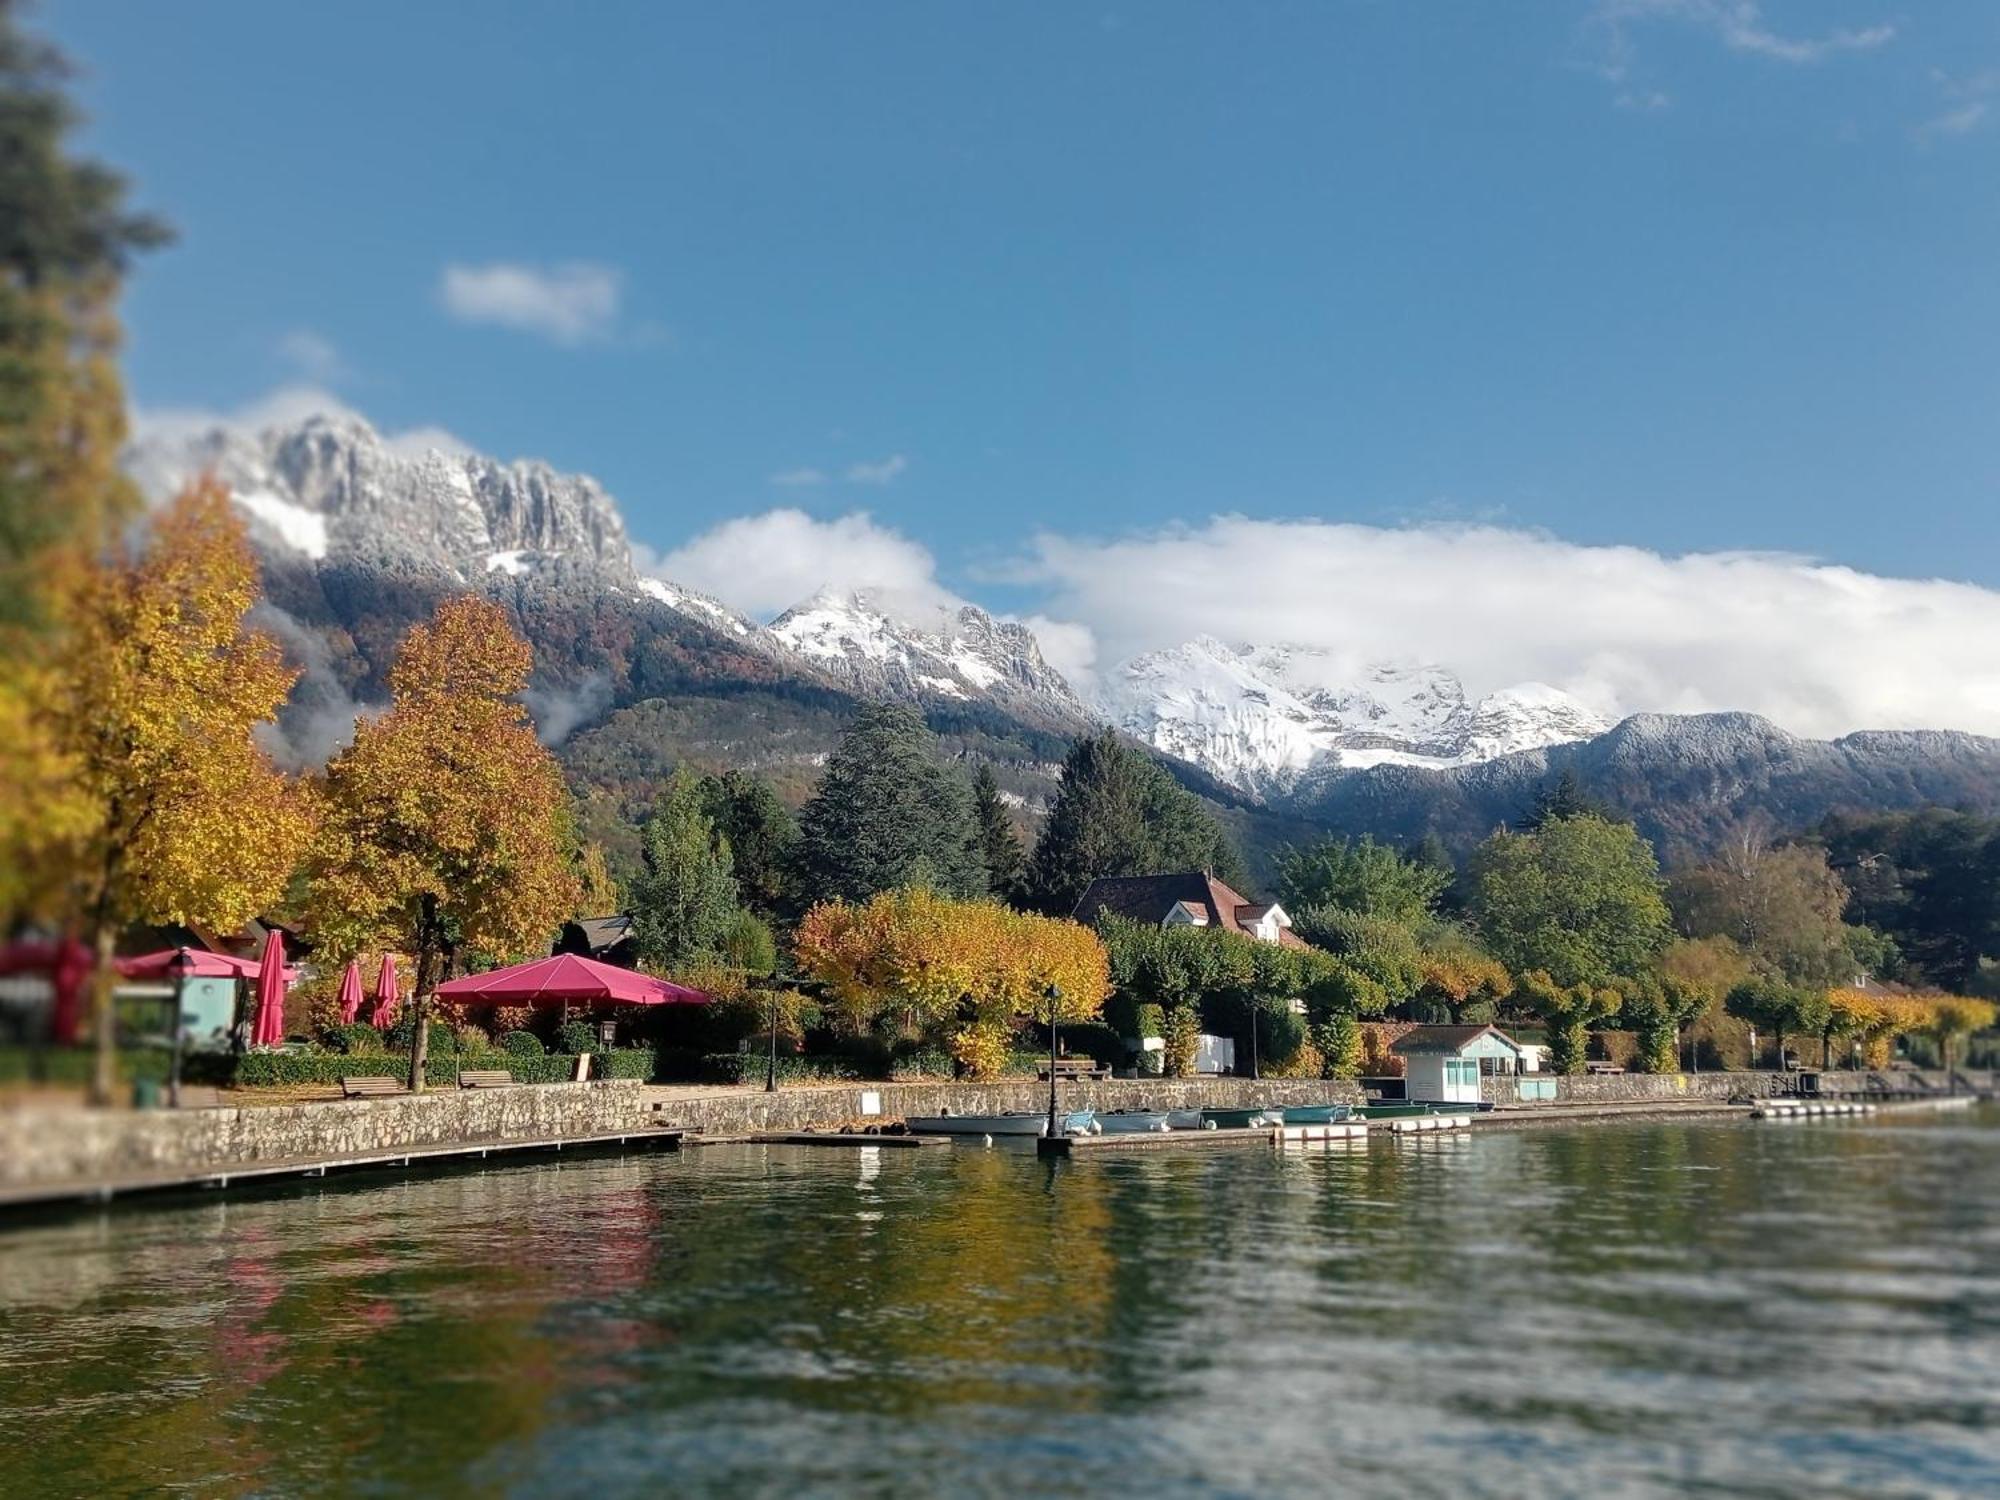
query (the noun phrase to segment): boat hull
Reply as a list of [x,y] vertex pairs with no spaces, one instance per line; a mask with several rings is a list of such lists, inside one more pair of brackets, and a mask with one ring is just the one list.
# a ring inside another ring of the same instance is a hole
[[1283,1123],[1283,1111],[1275,1108],[1256,1108],[1252,1109],[1205,1109],[1201,1112],[1204,1128],[1210,1124],[1219,1129],[1238,1129],[1277,1125]]
[[1118,1111],[1097,1114],[1094,1119],[1104,1133],[1155,1133],[1169,1130],[1169,1111]]
[[1304,1125],[1337,1123],[1349,1119],[1353,1112],[1352,1106],[1345,1104],[1331,1104],[1315,1106],[1286,1106],[1283,1111],[1283,1122],[1287,1125]]
[[[1041,1137],[1045,1132],[1047,1117],[1045,1113],[1020,1112],[996,1115],[948,1115],[932,1117],[908,1117],[905,1122],[913,1134]],[[1092,1111],[1068,1111],[1061,1116],[1065,1134],[1091,1134],[1096,1118]]]

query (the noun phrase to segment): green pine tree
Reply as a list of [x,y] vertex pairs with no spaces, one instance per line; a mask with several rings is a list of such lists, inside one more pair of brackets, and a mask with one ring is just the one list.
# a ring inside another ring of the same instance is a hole
[[982,765],[976,773],[973,786],[974,816],[979,830],[981,850],[991,894],[1003,900],[1012,900],[1018,893],[1025,862],[1025,852],[990,766]]
[[704,778],[702,785],[703,808],[718,835],[728,841],[740,898],[746,908],[768,917],[782,908],[792,849],[799,835],[796,820],[767,782],[750,772],[732,769]]
[[864,706],[829,759],[818,788],[801,813],[792,864],[795,907],[834,897],[859,902],[881,891],[922,883],[953,897],[984,895],[988,881],[968,788],[962,776],[939,760],[936,738],[913,709],[893,705]]
[[1093,878],[1205,869],[1226,881],[1242,880],[1240,856],[1210,808],[1143,752],[1109,729],[1075,742],[1065,760],[1060,791],[1031,860],[1028,885],[1033,900],[1046,911],[1067,913]]
[[682,767],[661,792],[643,832],[644,871],[632,888],[632,915],[635,936],[643,959],[671,970],[719,956],[738,916],[737,892],[729,843],[717,834],[704,809],[701,784],[692,772]]

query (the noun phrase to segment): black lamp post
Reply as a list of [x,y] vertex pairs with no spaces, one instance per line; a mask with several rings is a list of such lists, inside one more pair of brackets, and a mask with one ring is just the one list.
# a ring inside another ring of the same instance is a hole
[[767,984],[769,1000],[768,1009],[769,1031],[765,1090],[768,1094],[776,1090],[775,1074],[777,1051],[776,1029],[777,1025],[777,989],[775,984]]
[[180,1104],[183,1061],[184,1001],[187,971],[191,964],[187,948],[181,947],[173,963],[174,975],[171,1024],[171,1056],[168,1086],[168,1100],[170,1107],[177,1109]]
[[1061,996],[1060,988],[1051,983],[1045,990],[1044,997],[1049,1003],[1050,1051],[1048,1116],[1046,1135],[1049,1140],[1053,1141],[1059,1138],[1057,1083],[1057,1023],[1058,1007]]

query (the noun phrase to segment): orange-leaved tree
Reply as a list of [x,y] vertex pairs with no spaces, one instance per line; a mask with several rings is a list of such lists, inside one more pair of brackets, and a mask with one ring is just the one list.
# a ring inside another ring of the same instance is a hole
[[119,929],[135,921],[237,927],[280,898],[309,837],[313,812],[311,792],[280,775],[254,735],[276,713],[295,679],[273,640],[244,622],[260,591],[255,558],[222,486],[204,479],[154,516],[147,545],[135,556],[113,556],[87,569],[66,597],[54,670],[44,680],[50,774],[61,773],[68,791],[39,807],[52,846],[44,851],[66,873],[70,901],[87,926],[98,956],[95,1014],[98,1048],[94,1093],[107,1098],[113,1079],[112,950]]
[[995,902],[954,900],[921,887],[882,892],[859,906],[832,900],[813,907],[799,923],[794,950],[801,971],[824,985],[837,1016],[853,1031],[897,1011],[913,1026],[935,1027],[951,1022],[950,1044],[955,1056],[976,1076],[987,1076],[1004,1064],[1008,1031],[1017,1017],[1047,1018],[1051,986],[1061,992],[1056,1018],[1068,1023],[1096,1017],[1109,990],[1108,961],[1096,933],[1073,922],[1019,913]]
[[309,903],[315,929],[336,954],[382,943],[415,957],[410,1088],[422,1090],[431,992],[448,946],[510,956],[545,947],[578,901],[564,783],[554,760],[538,742],[520,700],[532,665],[531,651],[496,605],[470,595],[442,602],[431,621],[410,630],[391,672],[391,709],[379,719],[359,723],[353,744],[330,763],[322,780],[326,817],[310,871]]

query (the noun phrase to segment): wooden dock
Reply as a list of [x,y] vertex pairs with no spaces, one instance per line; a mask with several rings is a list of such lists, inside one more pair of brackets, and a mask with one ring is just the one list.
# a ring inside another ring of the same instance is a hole
[[296,1158],[182,1169],[107,1180],[0,1186],[0,1214],[31,1209],[108,1203],[116,1199],[313,1178],[371,1170],[394,1170],[469,1163],[502,1156],[602,1153],[638,1149],[679,1150],[686,1132],[676,1129],[650,1128],[608,1133],[513,1140],[487,1140],[404,1148],[332,1158]]
[[843,1133],[831,1131],[799,1131],[758,1133],[735,1137],[699,1137],[688,1140],[689,1145],[741,1143],[745,1144],[859,1148],[884,1147],[899,1149],[947,1146],[952,1145],[952,1138],[944,1135]]
[[1038,1156],[1068,1157],[1113,1152],[1140,1152],[1259,1145],[1279,1147],[1305,1145],[1363,1143],[1372,1135],[1404,1137],[1467,1129],[1473,1117],[1469,1115],[1440,1114],[1371,1120],[1352,1120],[1322,1124],[1141,1132],[1110,1132],[1094,1135],[1073,1135],[1037,1140]]

